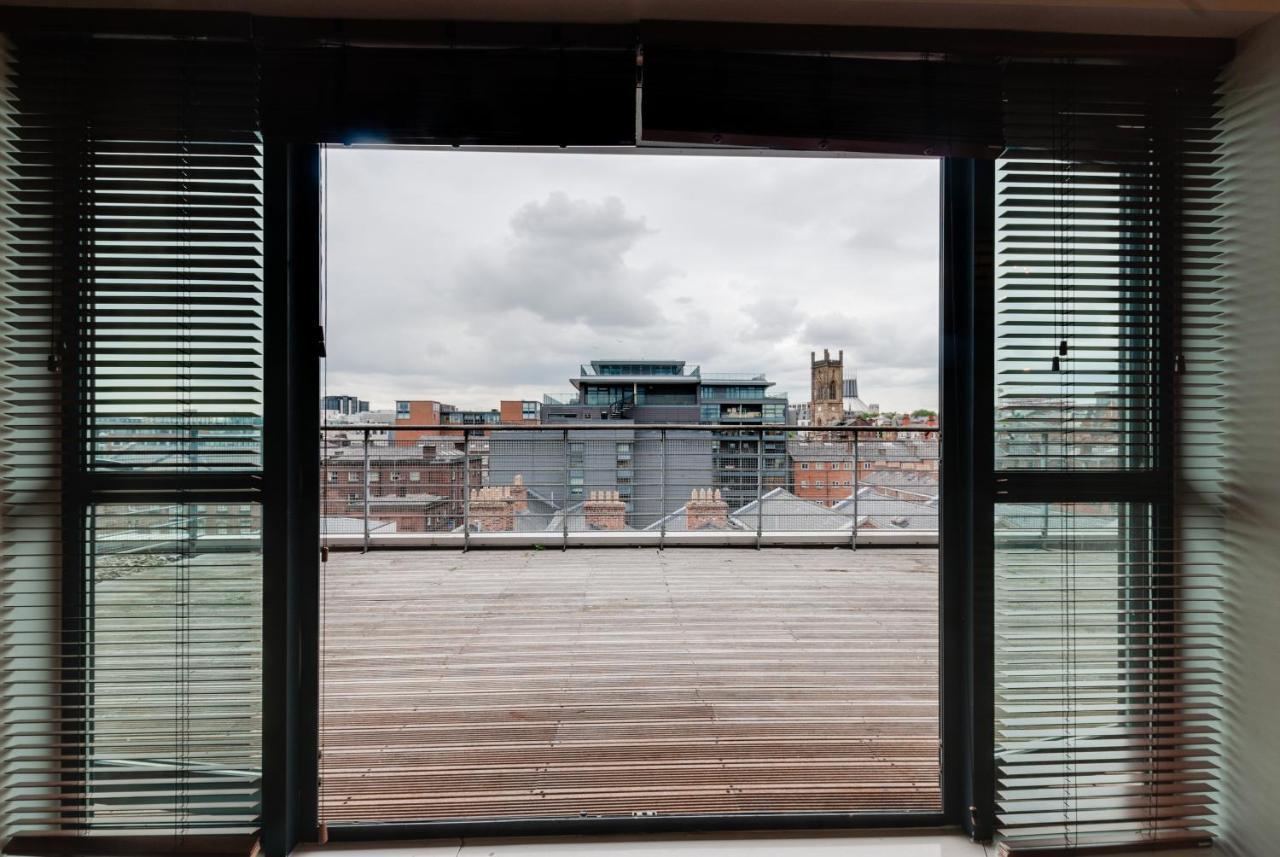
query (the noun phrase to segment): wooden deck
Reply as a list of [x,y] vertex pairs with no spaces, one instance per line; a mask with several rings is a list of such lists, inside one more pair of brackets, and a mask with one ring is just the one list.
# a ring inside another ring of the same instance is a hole
[[595,549],[528,551],[394,551],[331,554],[323,582],[321,816],[327,822],[552,816],[825,811],[936,811],[939,807],[937,551],[908,549],[778,549]]

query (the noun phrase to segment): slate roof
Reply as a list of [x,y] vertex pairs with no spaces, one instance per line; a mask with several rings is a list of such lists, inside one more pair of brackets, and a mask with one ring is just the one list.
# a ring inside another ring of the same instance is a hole
[[783,488],[775,488],[765,494],[760,501],[752,501],[731,514],[731,520],[744,529],[756,530],[758,503],[761,527],[766,532],[807,531],[836,531],[852,529],[853,521],[849,514],[837,511],[815,502],[801,498]]
[[[665,520],[665,531],[674,533],[679,532],[689,532],[687,516],[687,503],[663,518],[644,528],[647,531],[659,532],[663,530],[663,524]],[[730,516],[722,527],[709,524],[695,531],[701,532],[716,531],[741,530],[749,529],[743,524]]]

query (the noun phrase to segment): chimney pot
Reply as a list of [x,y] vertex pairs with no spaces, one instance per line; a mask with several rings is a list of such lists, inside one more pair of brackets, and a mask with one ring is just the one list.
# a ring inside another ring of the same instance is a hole
[[620,531],[626,528],[626,503],[621,501],[617,491],[609,490],[590,491],[588,500],[582,506],[584,518],[588,528],[593,530]]
[[686,505],[686,528],[691,531],[710,529],[728,529],[728,504],[722,499],[720,489],[693,489],[691,500]]

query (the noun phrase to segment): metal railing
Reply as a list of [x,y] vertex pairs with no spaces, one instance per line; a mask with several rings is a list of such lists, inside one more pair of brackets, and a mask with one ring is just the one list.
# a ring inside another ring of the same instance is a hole
[[333,547],[424,546],[459,547],[528,545],[565,548],[581,545],[776,545],[935,544],[939,517],[938,427],[638,424],[623,420],[539,425],[325,427],[322,433],[322,537]]

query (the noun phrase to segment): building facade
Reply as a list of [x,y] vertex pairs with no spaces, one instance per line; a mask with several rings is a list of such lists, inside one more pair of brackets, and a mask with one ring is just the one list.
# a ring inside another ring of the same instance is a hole
[[853,495],[856,480],[853,444],[846,440],[832,441],[792,442],[789,449],[791,466],[792,492],[801,499],[821,503],[829,507]]
[[397,426],[414,427],[396,430],[394,440],[398,445],[413,446],[428,438],[452,437],[461,440],[462,432],[455,430],[461,427],[486,429],[501,425],[538,425],[541,421],[541,403],[527,400],[501,400],[499,408],[485,410],[465,409],[433,400],[397,400],[394,420]]
[[[763,374],[703,374],[700,368],[677,360],[596,360],[580,366],[578,375],[570,380],[575,392],[561,400],[546,397],[541,408],[541,425],[564,426],[591,420],[615,423],[617,430],[528,435],[496,432],[491,441],[491,476],[494,484],[506,484],[518,472],[529,486],[558,501],[578,502],[592,490],[615,491],[628,506],[629,526],[644,527],[683,506],[694,489],[718,490],[730,507],[737,508],[772,488],[786,485],[789,478],[784,431],[765,431],[762,441],[757,426],[786,424],[786,397],[770,395],[771,381]],[[660,432],[632,426],[654,423],[732,426],[712,432],[667,431],[665,455]]]
[[346,415],[353,415],[370,411],[370,405],[368,401],[361,400],[354,396],[344,395],[329,395],[323,397],[321,401],[321,410],[330,411]]
[[[372,530],[386,528],[396,532],[448,532],[462,524],[464,490],[484,485],[483,459],[477,454],[465,455],[450,442],[435,444],[426,442],[412,447],[394,444],[370,446],[367,455],[362,445],[329,449],[321,463],[321,515],[327,521],[348,520],[361,524],[367,501]],[[469,464],[470,473],[464,473],[464,460]]]

